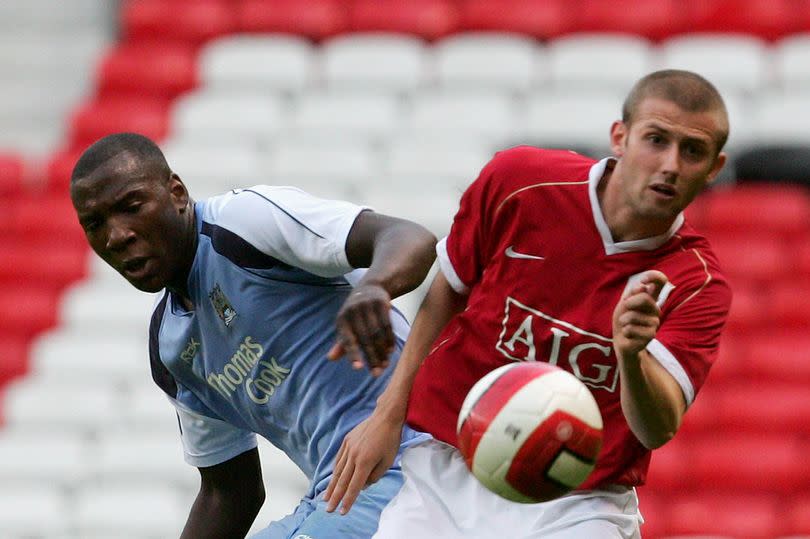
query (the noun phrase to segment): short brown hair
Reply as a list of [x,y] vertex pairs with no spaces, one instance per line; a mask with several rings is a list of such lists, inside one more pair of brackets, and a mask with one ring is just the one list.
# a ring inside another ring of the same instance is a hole
[[726,128],[718,133],[716,138],[718,154],[726,143],[728,136],[728,116],[724,101],[715,86],[701,76],[693,72],[682,70],[667,69],[651,73],[640,79],[633,87],[624,101],[622,112],[622,121],[628,126],[633,122],[635,114],[641,102],[648,97],[655,97],[671,101],[683,110],[691,112],[702,112],[716,110],[721,111],[725,121]]

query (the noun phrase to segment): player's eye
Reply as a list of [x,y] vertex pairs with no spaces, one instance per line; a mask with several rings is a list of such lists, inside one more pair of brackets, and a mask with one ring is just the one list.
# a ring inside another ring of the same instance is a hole
[[649,134],[647,138],[651,143],[656,144],[660,144],[664,142],[664,138],[661,135],[657,134]]
[[126,213],[137,213],[140,209],[143,203],[139,202],[134,202],[136,203],[131,203],[127,205],[123,208]]

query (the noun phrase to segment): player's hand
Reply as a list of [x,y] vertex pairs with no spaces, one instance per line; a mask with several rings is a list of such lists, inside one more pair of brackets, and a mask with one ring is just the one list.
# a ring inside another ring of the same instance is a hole
[[364,487],[373,483],[380,479],[392,465],[398,452],[401,441],[402,424],[386,420],[377,414],[372,414],[348,433],[344,439],[336,457],[334,472],[323,497],[327,502],[327,512],[333,512],[339,505],[341,514],[347,513]]
[[357,287],[351,292],[338,313],[336,322],[338,338],[337,342],[326,355],[331,360],[338,360],[346,354],[354,369],[361,369],[366,363],[373,377],[380,375],[389,364],[389,358],[394,349],[395,339],[390,319],[391,301],[389,293],[381,286],[373,284],[365,284]]
[[657,304],[657,298],[661,291],[668,281],[667,277],[659,271],[651,270],[643,275],[639,283],[630,288],[625,292],[614,310],[612,322],[613,346],[618,357],[633,357],[643,350],[655,336],[660,324],[660,309]]

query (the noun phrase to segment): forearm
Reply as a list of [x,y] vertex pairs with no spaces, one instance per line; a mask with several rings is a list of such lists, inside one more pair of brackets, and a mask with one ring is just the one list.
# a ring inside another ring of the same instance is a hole
[[674,436],[680,425],[686,406],[680,385],[674,379],[648,351],[642,350],[637,357],[619,358],[619,364],[621,380],[621,406],[626,419],[632,431],[645,447],[652,449],[662,446]]
[[395,220],[396,224],[385,229],[375,238],[373,253],[367,271],[359,284],[374,284],[382,286],[393,299],[413,290],[424,280],[435,258],[436,237],[421,226],[402,220]]
[[246,536],[263,502],[263,498],[259,500],[250,497],[235,495],[229,496],[224,493],[205,489],[201,489],[192,507],[180,539],[205,539],[242,538]]
[[465,308],[467,297],[455,293],[440,271],[433,282],[419,309],[398,363],[386,389],[378,400],[376,413],[385,415],[389,420],[404,423],[411,389],[420,366],[434,345],[435,340],[452,317]]

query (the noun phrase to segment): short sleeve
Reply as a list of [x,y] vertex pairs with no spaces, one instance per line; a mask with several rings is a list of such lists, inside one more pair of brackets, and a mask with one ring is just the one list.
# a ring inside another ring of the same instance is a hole
[[345,251],[347,238],[358,215],[369,208],[342,201],[321,199],[294,187],[255,186],[247,189],[235,190],[230,196],[222,198],[216,205],[215,224],[236,234],[260,251],[285,263],[323,277],[336,277],[352,271]]
[[666,305],[664,312],[665,316],[655,338],[648,344],[647,349],[678,382],[682,389],[687,405],[691,405],[697,393],[704,383],[710,368],[717,358],[722,330],[725,324],[731,301],[731,290],[724,281],[716,281],[701,289],[687,292],[687,296],[672,294],[669,299],[672,303],[669,313]]
[[223,421],[208,417],[195,412],[173,399],[169,399],[175,407],[178,417],[184,454],[184,459],[187,463],[196,467],[208,467],[223,463],[257,446],[256,434],[238,428]]

